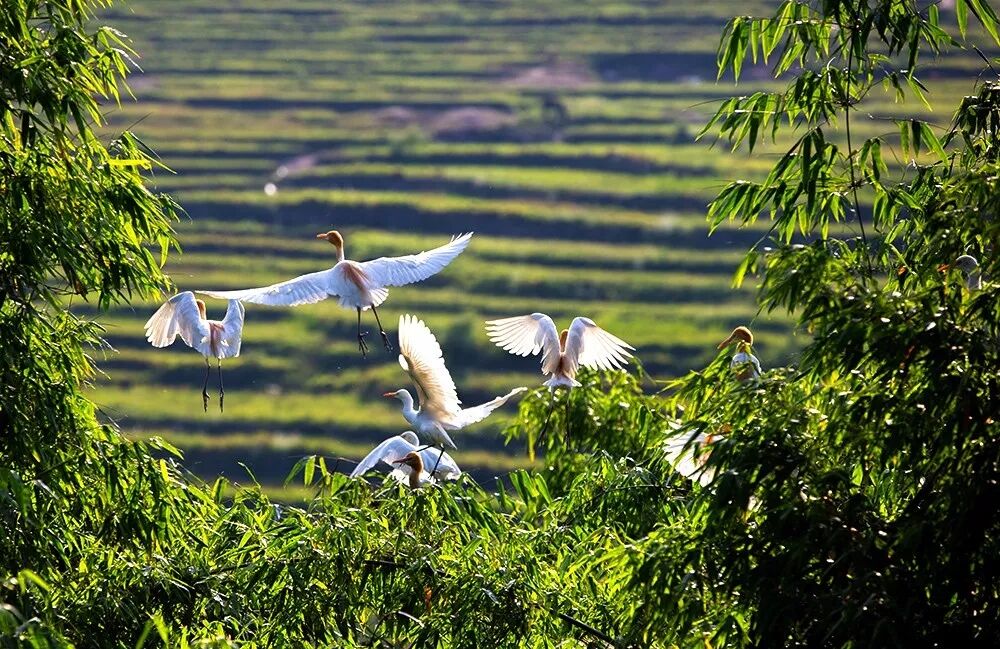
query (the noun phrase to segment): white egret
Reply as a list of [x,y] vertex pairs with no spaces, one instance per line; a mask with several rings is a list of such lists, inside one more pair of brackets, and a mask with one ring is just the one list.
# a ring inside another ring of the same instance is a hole
[[420,488],[425,484],[433,484],[435,481],[433,477],[424,470],[424,464],[420,454],[415,452],[410,452],[402,458],[393,462],[400,467],[390,475],[402,483],[405,479],[410,488],[415,490]]
[[161,348],[171,345],[179,335],[185,344],[205,356],[206,371],[202,394],[203,406],[206,412],[209,399],[207,388],[210,372],[210,358],[216,358],[218,363],[220,412],[224,407],[224,392],[221,365],[221,359],[240,356],[241,340],[244,318],[244,307],[239,301],[230,299],[225,317],[222,321],[208,320],[204,301],[195,299],[193,292],[187,291],[173,296],[151,316],[144,326],[147,339],[154,347]]
[[444,479],[457,479],[462,472],[452,457],[442,450],[430,447],[421,447],[417,435],[412,431],[406,431],[401,434],[384,440],[362,459],[350,475],[351,479],[362,476],[380,463],[392,465],[403,459],[410,453],[419,453],[424,465],[437,466],[434,477]]
[[722,349],[732,344],[736,344],[736,352],[732,358],[730,366],[736,373],[736,377],[738,381],[757,380],[762,373],[760,362],[752,352],[752,347],[754,340],[752,332],[746,326],[739,326],[734,329],[728,338],[718,345],[718,349]]
[[455,237],[447,244],[419,254],[396,257],[384,257],[364,262],[355,262],[345,258],[343,237],[335,229],[315,236],[329,242],[336,250],[337,262],[332,268],[304,275],[266,287],[229,291],[201,290],[196,292],[214,297],[274,306],[295,306],[317,302],[336,296],[341,306],[356,309],[358,318],[358,339],[359,349],[363,355],[367,354],[368,346],[361,328],[361,312],[369,309],[373,310],[386,350],[393,351],[387,334],[381,325],[376,308],[384,302],[388,295],[387,287],[405,285],[421,281],[439,272],[468,246],[472,232]]
[[666,459],[672,464],[676,471],[686,478],[697,481],[704,486],[709,484],[715,479],[715,471],[706,469],[706,464],[711,450],[710,446],[723,436],[687,430],[667,439],[663,446]]
[[402,403],[402,415],[420,435],[428,437],[443,449],[456,447],[447,431],[461,429],[483,420],[515,395],[528,389],[524,387],[515,388],[505,395],[474,407],[462,408],[454,382],[445,364],[441,349],[436,338],[423,321],[409,314],[405,314],[400,317],[398,334],[400,350],[399,363],[408,374],[416,388],[419,400],[419,408],[415,408],[413,398],[406,389],[383,393],[383,397],[399,399]]
[[975,257],[966,254],[958,257],[954,263],[955,267],[961,270],[966,280],[966,285],[969,290],[982,290],[982,279],[978,261]]
[[533,314],[488,321],[486,327],[490,340],[508,352],[520,356],[542,354],[541,371],[551,377],[543,384],[551,388],[562,386],[572,387],[581,385],[574,379],[580,366],[602,369],[623,368],[632,355],[633,347],[599,327],[590,318],[578,317],[573,320],[569,329],[558,332],[552,318],[542,313]]

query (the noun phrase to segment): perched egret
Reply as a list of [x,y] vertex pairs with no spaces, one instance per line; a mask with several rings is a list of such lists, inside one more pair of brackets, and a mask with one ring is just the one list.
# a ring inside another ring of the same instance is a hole
[[542,354],[541,372],[551,377],[543,384],[551,388],[562,386],[572,387],[581,385],[574,379],[580,366],[602,369],[622,368],[627,363],[634,348],[601,328],[588,318],[578,317],[573,320],[569,329],[558,332],[552,318],[540,312],[528,315],[488,321],[486,327],[490,340],[508,352],[520,356]]
[[706,463],[711,450],[710,446],[722,436],[709,434],[697,431],[684,431],[667,439],[663,447],[666,458],[672,464],[676,471],[686,478],[697,481],[704,486],[710,484],[715,478],[715,470],[706,470]]
[[331,297],[337,297],[341,306],[356,309],[358,318],[358,345],[362,354],[367,355],[368,346],[361,328],[361,314],[363,310],[372,309],[386,350],[393,351],[388,335],[382,327],[376,308],[384,302],[388,295],[387,287],[404,285],[421,281],[439,272],[468,246],[473,233],[456,236],[447,244],[419,254],[399,257],[384,257],[364,262],[355,262],[345,258],[343,237],[335,229],[315,236],[329,242],[336,250],[337,262],[332,268],[308,274],[267,287],[227,291],[203,290],[197,292],[214,297],[274,306],[295,306],[318,302]]
[[405,477],[410,488],[415,490],[420,488],[425,484],[432,484],[435,482],[432,476],[425,471],[423,462],[419,453],[415,452],[410,452],[400,459],[393,462],[395,464],[400,465],[397,471],[393,471],[393,477],[402,482]]
[[244,307],[238,300],[230,300],[224,320],[207,320],[205,303],[201,300],[196,300],[192,292],[186,291],[173,296],[151,316],[144,326],[147,339],[154,347],[162,348],[171,345],[179,334],[185,344],[199,352],[205,357],[206,371],[202,394],[203,406],[206,412],[209,399],[207,388],[210,372],[210,358],[216,358],[218,363],[220,412],[224,407],[224,394],[221,365],[221,359],[240,356],[241,338],[244,321]]
[[408,453],[418,453],[423,461],[423,466],[431,466],[438,465],[434,477],[442,479],[457,479],[461,473],[457,464],[451,456],[442,450],[429,447],[421,447],[417,435],[412,431],[406,431],[400,435],[391,437],[383,441],[365,456],[350,475],[351,479],[362,476],[380,463],[393,464],[403,459]]
[[760,362],[752,352],[752,347],[754,340],[752,332],[746,326],[739,326],[734,329],[728,338],[718,345],[718,349],[722,349],[732,344],[736,345],[736,352],[732,358],[730,366],[736,373],[737,380],[742,381],[759,378],[762,373]]
[[966,280],[966,285],[969,290],[982,290],[982,280],[978,261],[975,257],[966,254],[958,257],[954,263],[955,267],[961,270]]
[[442,448],[456,448],[447,431],[461,429],[483,420],[515,395],[527,389],[521,386],[504,395],[475,407],[461,408],[454,382],[445,364],[441,349],[435,337],[423,321],[409,314],[405,314],[400,317],[398,334],[400,350],[399,363],[408,374],[416,388],[420,400],[419,409],[414,408],[414,399],[406,389],[383,393],[383,397],[399,399],[402,403],[402,415],[418,433],[429,438]]

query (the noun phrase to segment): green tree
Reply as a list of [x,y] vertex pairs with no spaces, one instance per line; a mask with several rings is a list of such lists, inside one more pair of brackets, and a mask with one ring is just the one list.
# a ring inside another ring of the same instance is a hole
[[[750,149],[792,128],[791,146],[764,181],[732,183],[709,208],[713,223],[770,218],[772,238],[749,252],[735,279],[758,276],[760,308],[789,310],[811,337],[795,366],[769,370],[758,383],[734,381],[725,351],[706,368],[671,384],[665,397],[647,395],[636,376],[581,372],[582,388],[553,396],[543,387],[524,400],[519,423],[509,434],[545,451],[545,467],[477,486],[468,479],[415,492],[391,483],[375,488],[330,470],[323,458],[305,458],[296,470],[317,496],[302,508],[271,503],[258,489],[200,484],[167,458],[174,449],[130,443],[98,417],[81,390],[95,369],[86,352],[100,343],[100,329],[65,309],[76,298],[107,305],[165,287],[160,264],[171,245],[174,204],[144,189],[142,172],[155,162],[135,137],[126,133],[102,144],[99,99],[116,99],[129,56],[121,34],[90,25],[97,2],[5,0],[0,18],[0,228],[0,391],[0,646],[346,646],[524,647],[991,646],[1000,627],[998,382],[1000,355],[996,259],[1000,83],[980,82],[944,131],[919,120],[900,120],[899,136],[855,140],[850,126],[880,83],[906,96],[925,92],[915,75],[919,53],[960,46],[940,27],[937,8],[908,1],[783,3],[774,18],[735,18],[720,47],[720,68],[739,74],[745,58],[770,60],[789,88],[726,100],[709,128]],[[679,430],[720,433],[707,460],[715,479],[703,488],[674,472],[662,448]],[[956,0],[958,30],[963,37],[971,13],[979,34],[997,41],[996,16],[980,1]],[[965,253],[979,257],[987,281],[978,288],[950,264]],[[881,155],[894,147],[906,164],[892,164]]]
[[126,443],[113,428],[100,424],[82,389],[95,370],[87,351],[102,346],[99,326],[70,314],[65,305],[73,299],[94,300],[103,307],[135,295],[151,295],[166,284],[159,263],[149,248],[156,245],[164,255],[174,241],[170,225],[176,207],[167,197],[151,194],[143,184],[142,173],[155,162],[130,132],[102,142],[102,100],[117,101],[131,56],[121,34],[106,26],[87,31],[92,9],[104,3],[4,0],[0,16],[0,341],[0,570],[5,576],[0,598],[9,598],[22,624],[40,610],[31,588],[44,589],[44,576],[53,566],[79,566],[86,547],[97,540],[152,548],[161,540],[169,501],[167,475],[142,447]]
[[[997,507],[1000,449],[995,419],[1000,410],[998,296],[993,282],[971,292],[952,262],[965,253],[980,258],[987,278],[997,273],[997,126],[1000,122],[999,85],[992,68],[960,104],[950,126],[942,128],[918,119],[897,119],[898,135],[858,139],[857,123],[880,88],[924,101],[925,88],[917,76],[920,56],[962,45],[941,28],[938,5],[898,0],[864,3],[833,0],[816,3],[785,1],[771,18],[739,17],[730,22],[719,50],[719,67],[738,78],[745,60],[771,62],[776,78],[789,78],[785,90],[759,92],[726,100],[706,129],[751,152],[771,138],[791,143],[763,181],[736,181],[724,189],[708,209],[711,223],[772,221],[767,234],[738,268],[734,282],[759,274],[758,302],[762,311],[787,310],[810,338],[794,366],[769,371],[761,382],[747,385],[728,379],[725,358],[673,384],[686,431],[732,431],[713,446],[709,463],[719,477],[700,494],[693,514],[704,522],[679,553],[675,536],[652,534],[622,561],[641,573],[662,575],[655,589],[636,581],[637,596],[668,610],[654,623],[709,632],[713,642],[753,646],[903,647],[924,646],[992,646],[1000,631],[1000,518]],[[959,35],[965,38],[970,14],[978,21],[977,33],[997,46],[997,17],[986,2],[958,0],[955,5]],[[732,598],[732,614],[703,615],[718,592]],[[891,149],[899,162],[882,158]]]

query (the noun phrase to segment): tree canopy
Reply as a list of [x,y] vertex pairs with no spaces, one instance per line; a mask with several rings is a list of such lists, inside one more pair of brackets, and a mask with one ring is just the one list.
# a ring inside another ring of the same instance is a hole
[[[146,189],[144,173],[158,161],[131,132],[102,141],[102,102],[119,99],[131,54],[123,34],[94,24],[95,0],[5,0],[0,18],[0,521],[0,643],[4,646],[388,646],[837,647],[992,646],[1000,628],[1000,517],[997,513],[1000,449],[995,418],[1000,410],[997,262],[1000,83],[992,67],[974,82],[946,128],[906,116],[889,135],[860,140],[851,131],[872,95],[884,87],[901,98],[924,98],[919,57],[964,45],[969,32],[1000,46],[995,12],[981,0],[955,0],[955,29],[942,26],[939,7],[909,0],[784,2],[771,17],[731,20],[719,48],[719,71],[738,78],[746,63],[767,64],[786,87],[727,99],[704,130],[741,149],[788,145],[764,180],[735,180],[708,208],[709,223],[771,221],[768,233],[736,269],[735,282],[757,281],[760,310],[790,312],[807,341],[794,365],[769,369],[758,379],[737,381],[725,351],[706,367],[651,390],[649,376],[584,372],[578,390],[531,393],[509,433],[545,455],[545,470],[515,472],[485,486],[463,480],[417,491],[349,479],[319,456],[303,459],[296,474],[317,496],[302,508],[272,502],[256,488],[231,491],[222,479],[208,486],[184,472],[169,444],[131,442],[100,418],[83,391],[96,369],[88,351],[101,345],[100,327],[67,309],[77,299],[108,305],[168,287],[161,266],[174,241],[174,202]],[[710,433],[705,485],[677,473],[664,453],[665,442]],[[977,258],[978,268],[956,262],[963,254]]]

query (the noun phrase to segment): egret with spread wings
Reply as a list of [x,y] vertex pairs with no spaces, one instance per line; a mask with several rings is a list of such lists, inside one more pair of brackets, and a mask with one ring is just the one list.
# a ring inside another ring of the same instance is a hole
[[361,328],[361,315],[363,310],[373,310],[386,350],[393,351],[387,334],[381,325],[377,309],[388,297],[388,287],[405,285],[421,281],[441,271],[469,245],[472,232],[455,237],[447,244],[419,254],[396,257],[384,257],[364,262],[356,262],[345,258],[343,237],[338,231],[332,230],[315,236],[329,242],[336,250],[337,262],[332,268],[308,274],[266,287],[229,291],[201,290],[197,292],[210,296],[272,306],[295,306],[314,303],[333,297],[338,298],[340,306],[356,309],[358,320],[358,345],[362,354],[367,355],[368,346]]
[[570,328],[559,333],[552,319],[541,312],[527,315],[488,321],[486,327],[490,340],[508,352],[520,356],[542,354],[541,371],[551,377],[543,384],[552,388],[560,386],[574,387],[581,385],[575,378],[580,366],[602,369],[623,368],[632,355],[633,347],[599,327],[590,318],[578,317],[572,321]]
[[209,398],[207,387],[210,374],[210,357],[218,360],[220,412],[224,406],[224,394],[221,365],[221,359],[240,356],[241,340],[244,318],[244,306],[237,300],[230,300],[223,321],[207,320],[205,304],[202,300],[196,300],[192,292],[188,291],[177,294],[161,306],[145,324],[145,333],[149,342],[155,347],[161,348],[171,345],[179,335],[185,344],[205,356],[206,371],[202,394],[204,408],[207,412]]
[[381,463],[392,465],[401,461],[410,453],[417,453],[421,458],[424,466],[438,466],[433,477],[440,479],[457,479],[462,472],[452,457],[441,449],[434,448],[420,445],[417,435],[412,431],[406,431],[399,435],[391,437],[383,441],[365,456],[350,475],[351,479],[360,477]]
[[420,435],[425,436],[443,448],[457,448],[447,432],[461,429],[485,419],[494,411],[515,395],[527,389],[523,387],[515,388],[505,395],[474,407],[462,408],[454,382],[445,364],[442,352],[437,340],[424,322],[409,314],[400,317],[398,334],[400,350],[399,363],[408,374],[415,386],[420,403],[417,409],[410,393],[405,389],[384,393],[384,397],[393,397],[402,401],[402,415]]

